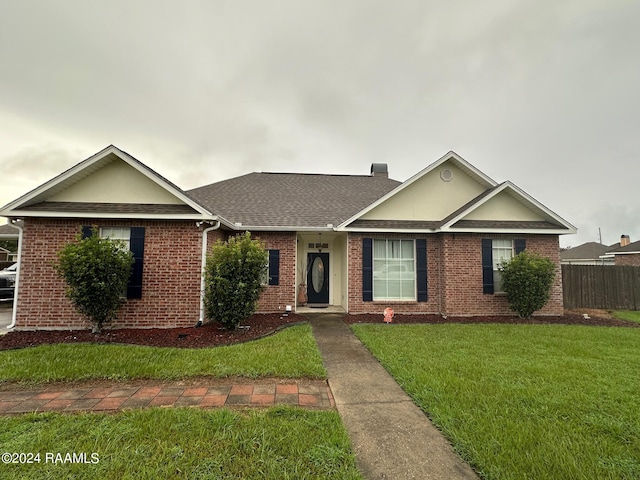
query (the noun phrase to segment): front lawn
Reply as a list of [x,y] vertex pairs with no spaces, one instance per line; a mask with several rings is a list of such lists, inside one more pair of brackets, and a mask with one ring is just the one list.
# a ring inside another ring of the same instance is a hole
[[633,311],[627,310],[625,311],[614,311],[613,314],[614,317],[620,319],[640,323],[640,311],[637,310]]
[[59,344],[12,350],[0,351],[0,386],[5,382],[42,383],[56,381],[69,381],[99,379],[125,380],[129,379],[150,378],[169,380],[198,376],[212,376],[219,377],[236,376],[259,377],[264,376],[326,378],[326,372],[309,324],[286,328],[276,334],[255,341],[223,347],[195,349],[147,347],[129,345],[95,344]]
[[640,479],[640,329],[611,328],[552,325],[450,325],[354,325],[353,329],[359,337],[452,442],[456,449],[485,479]]
[[[187,408],[134,410],[113,414],[86,413],[71,415],[49,413],[0,418],[0,443],[3,452],[18,452],[39,454],[39,462],[32,456],[29,464],[0,463],[0,478],[8,479],[74,478],[79,479],[227,479],[235,478],[254,479],[360,479],[347,435],[336,411],[312,411],[289,407],[274,407],[266,410],[231,411],[226,409],[204,410]],[[74,455],[81,463],[72,463]]]

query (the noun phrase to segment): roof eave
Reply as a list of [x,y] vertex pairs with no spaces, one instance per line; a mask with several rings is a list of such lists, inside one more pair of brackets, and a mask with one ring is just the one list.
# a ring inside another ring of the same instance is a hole
[[35,211],[31,210],[25,211],[16,210],[11,212],[4,211],[0,212],[0,216],[4,216],[12,218],[94,218],[117,219],[149,219],[172,220],[189,220],[208,221],[206,220],[217,221],[222,219],[218,216],[204,213],[184,214],[163,214],[141,213],[99,213],[77,212],[67,212]]
[[438,233],[439,229],[424,229],[392,228],[369,228],[347,227],[343,227],[339,228],[336,228],[336,231],[340,231],[358,233],[409,233],[407,234],[416,233],[427,233],[429,234]]
[[257,225],[249,225],[229,223],[228,226],[234,230],[241,231],[296,231],[329,232],[337,230],[333,227],[305,226],[279,226]]
[[440,232],[461,233],[476,233],[499,234],[503,233],[516,234],[533,234],[556,235],[564,235],[577,233],[576,229],[559,228],[555,229],[517,228],[454,228],[450,227],[448,228],[442,228]]
[[421,228],[412,229],[408,228],[396,229],[398,228],[369,228],[347,227],[337,227],[335,231],[342,231],[358,233],[427,233],[431,234],[438,233],[472,233],[495,234],[533,234],[556,235],[574,234],[578,231],[571,231],[567,229],[543,229],[521,228],[440,228],[431,229]]

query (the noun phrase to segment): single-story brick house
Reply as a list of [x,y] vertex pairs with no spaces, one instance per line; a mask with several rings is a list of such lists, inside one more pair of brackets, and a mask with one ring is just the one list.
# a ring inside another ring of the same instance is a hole
[[526,248],[550,258],[559,266],[550,301],[538,314],[551,315],[563,313],[558,235],[576,233],[576,228],[509,181],[497,183],[452,151],[402,183],[388,178],[386,164],[372,164],[370,175],[336,175],[281,173],[253,173],[185,191],[117,147],[111,145],[2,208],[0,213],[18,227],[21,237],[17,299],[13,308],[16,329],[86,328],[87,324],[64,297],[64,285],[52,267],[57,251],[84,227],[97,226],[103,235],[128,241],[136,260],[127,295],[128,299],[112,327],[163,327],[190,326],[202,319],[201,295],[203,262],[208,246],[216,241],[247,230],[261,239],[269,250],[269,280],[257,306],[259,312],[298,310],[306,300],[311,307],[332,306],[350,313],[382,313],[387,306],[399,313],[429,313],[453,316],[510,314],[505,296],[501,294],[497,264]]
[[605,260],[612,260],[616,266],[640,266],[640,240],[632,243],[628,235],[622,235],[619,244],[611,245],[601,257]]

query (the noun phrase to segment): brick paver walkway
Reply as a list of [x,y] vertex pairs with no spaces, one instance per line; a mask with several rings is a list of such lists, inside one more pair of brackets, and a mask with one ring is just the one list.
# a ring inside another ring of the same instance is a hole
[[108,387],[91,388],[75,387],[70,388],[56,387],[47,387],[24,390],[0,391],[0,414],[19,414],[33,412],[58,411],[66,412],[87,411],[111,411],[150,407],[183,407],[188,406],[205,408],[229,406],[243,406],[260,407],[281,404],[327,409],[335,406],[331,391],[326,381],[322,380],[295,381],[274,379],[255,383],[238,383],[232,382],[225,384],[218,381],[213,385],[199,384],[186,386],[170,382],[137,386],[115,384]]

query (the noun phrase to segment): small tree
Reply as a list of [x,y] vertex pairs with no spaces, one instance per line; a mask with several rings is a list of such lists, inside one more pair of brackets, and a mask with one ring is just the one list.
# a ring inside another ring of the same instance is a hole
[[524,250],[509,261],[502,264],[499,268],[502,275],[502,282],[511,309],[517,313],[522,318],[529,318],[536,311],[542,308],[549,300],[552,283],[555,276],[555,264],[547,258]]
[[91,237],[82,238],[81,233],[76,237],[76,241],[65,245],[58,253],[58,262],[55,266],[58,273],[67,283],[66,294],[78,312],[88,317],[92,324],[92,333],[99,333],[104,323],[113,319],[124,302],[123,298],[134,261],[132,252],[125,248],[122,242],[99,237],[97,229],[93,228]]
[[264,247],[259,241],[251,239],[250,232],[232,237],[226,242],[219,241],[215,243],[210,254],[207,258],[205,270],[205,283],[204,302],[207,318],[220,321],[225,327],[230,329],[236,327],[241,321],[254,313],[259,296],[263,288],[262,282],[268,261],[268,253]]

